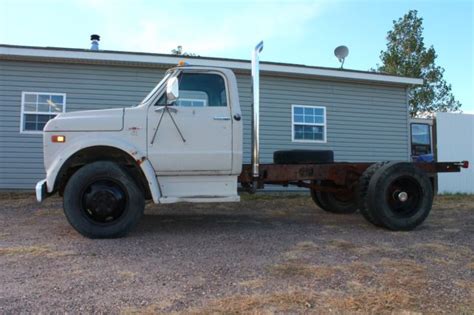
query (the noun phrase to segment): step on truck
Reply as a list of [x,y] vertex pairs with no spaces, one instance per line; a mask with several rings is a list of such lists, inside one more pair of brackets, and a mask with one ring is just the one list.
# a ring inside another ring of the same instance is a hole
[[437,172],[456,172],[468,167],[468,162],[421,163],[395,162],[364,163],[334,162],[333,152],[325,150],[284,150],[274,152],[274,164],[259,164],[259,55],[263,48],[262,41],[253,49],[251,70],[253,96],[251,164],[243,164],[243,123],[235,74],[229,69],[181,64],[167,71],[164,77],[139,105],[134,107],[74,112],[59,115],[46,124],[43,135],[46,178],[36,184],[36,195],[39,202],[56,192],[63,197],[64,212],[70,224],[82,235],[92,238],[110,238],[123,236],[133,228],[143,215],[146,199],[158,204],[181,202],[235,202],[240,200],[239,191],[255,192],[268,184],[309,188],[315,204],[323,210],[334,213],[352,213],[358,210],[370,222],[377,226],[392,230],[412,230],[423,222],[431,210],[435,187],[435,177]]

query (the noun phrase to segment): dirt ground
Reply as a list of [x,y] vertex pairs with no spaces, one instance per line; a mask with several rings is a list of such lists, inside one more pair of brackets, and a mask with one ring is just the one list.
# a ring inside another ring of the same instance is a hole
[[371,226],[359,214],[337,215],[326,213],[315,206],[308,196],[275,195],[245,196],[240,204],[180,204],[168,206],[147,205],[145,216],[137,228],[126,238],[111,240],[92,240],[82,237],[69,226],[62,212],[62,201],[58,198],[49,199],[42,205],[36,204],[33,195],[4,195],[0,195],[0,313],[60,312],[143,313],[229,314],[244,313],[260,314],[275,313],[435,313],[474,314],[474,196],[445,196],[436,198],[434,209],[425,223],[413,232],[391,232]]

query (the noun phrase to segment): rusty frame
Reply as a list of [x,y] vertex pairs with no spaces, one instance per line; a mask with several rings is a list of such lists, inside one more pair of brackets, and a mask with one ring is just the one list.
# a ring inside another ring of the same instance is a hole
[[[260,164],[260,176],[258,179],[258,187],[263,188],[265,184],[286,185],[294,185],[322,191],[353,191],[359,178],[363,173],[372,163],[344,163],[321,164]],[[441,172],[460,172],[460,168],[467,168],[467,162],[414,163],[413,164],[424,171],[431,176]],[[252,164],[244,164],[243,169],[237,180],[244,186],[249,185],[256,179],[252,175]],[[322,181],[328,183],[323,185],[314,183]]]

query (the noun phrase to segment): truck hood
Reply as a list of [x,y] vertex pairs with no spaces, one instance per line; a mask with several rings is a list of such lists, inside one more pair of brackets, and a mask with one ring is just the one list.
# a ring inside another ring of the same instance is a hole
[[115,109],[94,110],[86,111],[82,111],[60,114],[53,119],[50,120],[46,125],[44,129],[45,132],[69,131],[119,131],[123,129],[124,112],[124,108],[117,108]]

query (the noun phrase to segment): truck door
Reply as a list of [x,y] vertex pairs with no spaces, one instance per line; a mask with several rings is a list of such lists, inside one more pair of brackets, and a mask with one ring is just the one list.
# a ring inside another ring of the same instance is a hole
[[232,125],[230,105],[228,101],[228,95],[225,78],[217,72],[187,72],[179,74],[179,99],[170,106],[166,107],[166,92],[154,106],[150,106],[148,114],[148,157],[157,174],[199,173],[204,174],[230,174],[232,166]]

